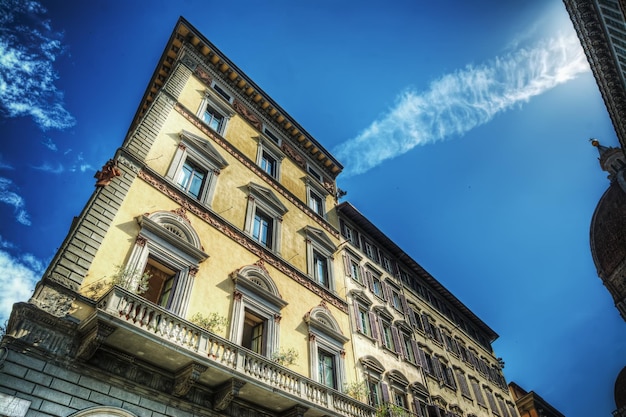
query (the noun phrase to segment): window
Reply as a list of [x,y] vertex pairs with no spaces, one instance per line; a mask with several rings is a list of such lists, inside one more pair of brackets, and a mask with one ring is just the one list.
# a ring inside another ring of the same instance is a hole
[[267,151],[263,150],[261,154],[261,158],[260,163],[261,168],[272,177],[277,178],[277,159]]
[[154,259],[149,257],[143,272],[149,276],[148,284],[148,288],[146,292],[142,294],[144,298],[167,309],[170,309],[173,299],[173,289],[174,289],[177,276],[177,272]]
[[228,166],[227,162],[211,144],[207,140],[183,130],[179,135],[180,141],[167,173],[166,178],[191,197],[206,205],[210,205],[216,186],[218,176],[222,169]]
[[488,403],[493,414],[498,416],[501,414],[500,413],[496,404],[493,393],[489,387],[485,386],[483,386],[484,388]]
[[206,104],[202,119],[210,128],[219,133],[223,131],[222,130],[224,125],[225,117],[210,104]]
[[266,319],[259,317],[249,310],[245,309],[244,318],[244,324],[242,336],[241,346],[245,347],[261,355],[266,355],[266,334],[264,330],[267,326]]
[[349,225],[342,220],[340,220],[341,230],[342,235],[350,242],[354,245],[358,246],[358,233]]
[[380,277],[376,275],[372,274],[372,291],[378,298],[383,299],[384,299],[383,283],[381,281]]
[[327,289],[334,290],[335,286],[332,266],[333,254],[336,249],[334,244],[322,230],[309,226],[303,230],[306,238],[308,270],[310,275],[313,280]]
[[173,212],[159,211],[148,215],[144,215],[139,218],[141,229],[125,270],[131,282],[128,283],[129,288],[138,287],[140,279],[145,272],[149,275],[148,290],[141,295],[148,300],[182,317],[186,315],[187,306],[196,273],[201,262],[208,258],[207,254],[203,252],[199,237],[184,216],[184,212]]
[[392,304],[394,308],[398,311],[402,312],[403,310],[399,292],[394,289],[389,288],[392,296]]
[[266,127],[264,125],[263,130],[263,132],[266,137],[270,139],[276,144],[280,146],[281,142],[281,141],[278,135],[274,133]]
[[360,359],[359,360],[364,371],[364,379],[366,383],[368,391],[368,404],[373,407],[377,407],[383,404],[384,400],[388,398],[388,389],[385,396],[383,393],[383,386],[386,391],[386,385],[382,382],[382,375],[385,370],[381,363],[378,360],[371,356],[367,356]]
[[270,190],[250,182],[248,186],[249,193],[244,230],[253,239],[274,252],[279,252],[280,246],[282,216],[287,212],[287,209],[280,201]]
[[321,183],[323,183],[323,178],[321,174],[315,169],[312,166],[308,165],[307,166],[307,172],[314,178]]
[[232,102],[232,98],[221,86],[214,82],[212,84],[212,88],[225,100],[230,103]]
[[280,168],[281,162],[284,157],[284,154],[273,140],[269,140],[260,135],[257,139],[258,140],[257,157],[257,165],[267,174],[276,180],[280,180]]
[[185,161],[182,168],[177,177],[176,180],[177,185],[188,193],[197,198],[199,197],[203,184],[207,175],[207,172],[190,161]]
[[456,384],[452,370],[448,365],[448,364],[440,360],[439,359],[439,364],[441,372],[441,378],[444,384],[454,389],[456,389]]
[[353,298],[353,309],[352,314],[354,317],[356,331],[374,339],[378,339],[378,334],[377,329],[378,325],[377,321],[377,317],[375,313],[369,310],[369,307],[372,303],[362,291],[357,290],[353,290],[349,293]]
[[405,331],[401,331],[402,339],[404,356],[406,360],[412,363],[415,363],[415,341],[411,337],[409,333]]
[[[219,134],[224,135],[225,130],[228,119],[233,115],[233,111],[226,105],[220,103],[220,99],[225,98],[215,85],[214,85],[213,89],[206,89],[205,96],[201,103],[197,116],[210,128]],[[214,91],[216,91],[221,98],[216,97]]]
[[381,326],[382,342],[384,347],[395,352],[396,348],[394,338],[392,332],[392,328],[390,322],[384,319],[381,319]]
[[469,399],[471,399],[471,395],[469,389],[469,388],[466,377],[464,373],[460,368],[456,367],[454,367],[454,371],[456,375],[456,378],[458,382],[462,395]]
[[310,188],[309,193],[309,201],[308,203],[310,208],[317,214],[321,216],[323,216],[325,211],[324,208],[324,203],[323,199],[317,192]]
[[469,377],[473,392],[478,404],[486,408],[486,404],[479,383],[477,379],[471,376]]
[[252,234],[253,238],[261,243],[265,246],[269,248],[273,248],[273,219],[268,215],[264,213],[261,209],[257,208],[254,215],[254,220]]
[[393,269],[391,260],[387,257],[385,255],[382,259],[382,265],[385,270],[390,273],[393,273]]
[[346,250],[343,255],[344,267],[346,276],[351,278],[358,283],[363,284],[363,270],[360,264],[360,258],[351,251]]
[[320,184],[307,177],[304,180],[306,184],[307,192],[307,204],[310,209],[316,214],[324,218],[325,217],[326,209],[325,205],[327,196],[328,196],[328,191],[323,188]]
[[235,288],[233,300],[233,309],[230,326],[229,340],[263,356],[269,356],[278,350],[279,342],[279,336],[280,312],[287,304],[281,297],[274,282],[262,264],[245,266],[231,274]]
[[324,303],[312,309],[305,317],[305,321],[308,325],[309,329],[310,368],[311,378],[330,388],[337,389],[341,389],[345,380],[344,359],[345,353],[343,346],[349,339],[342,334],[338,324]]
[[398,407],[400,407],[405,410],[408,410],[407,389],[409,384],[407,378],[403,374],[396,370],[390,370],[387,375],[390,383],[391,393],[390,403],[391,402]]
[[324,385],[328,387],[336,389],[337,387],[336,375],[335,356],[327,352],[320,348],[318,351],[319,377],[319,381]]

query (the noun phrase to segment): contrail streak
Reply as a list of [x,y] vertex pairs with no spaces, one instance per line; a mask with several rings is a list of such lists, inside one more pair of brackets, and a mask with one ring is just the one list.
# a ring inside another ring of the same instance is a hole
[[337,146],[334,152],[345,165],[344,177],[363,173],[385,161],[406,153],[415,147],[462,135],[470,130],[491,120],[500,112],[507,110],[574,78],[590,69],[582,49],[575,35],[557,37],[540,43],[534,47],[520,49],[477,66],[469,65],[463,69],[445,75],[431,83],[427,91],[419,92],[409,89],[400,94],[395,105],[385,114],[373,122],[357,136]]

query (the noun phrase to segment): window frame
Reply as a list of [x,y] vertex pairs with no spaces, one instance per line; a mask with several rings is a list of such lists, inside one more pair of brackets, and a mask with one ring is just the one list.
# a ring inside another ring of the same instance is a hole
[[[329,290],[334,292],[336,287],[333,264],[334,264],[334,257],[333,255],[336,250],[336,246],[322,230],[309,226],[305,226],[304,232],[306,240],[307,262],[308,276],[315,282]],[[316,274],[318,272],[316,266],[316,254],[326,260],[327,284],[325,285],[320,281]]]
[[[216,91],[212,87],[206,89],[196,115],[205,125],[215,132],[223,137],[225,136],[227,126],[228,126],[230,118],[234,115],[234,111],[228,106],[222,103],[225,100],[220,93]],[[209,107],[222,116],[222,121],[216,130],[205,118],[205,114],[208,106]]]
[[165,309],[181,317],[185,317],[190,299],[195,277],[201,263],[210,257],[202,249],[199,237],[191,225],[186,219],[176,213],[164,211],[158,211],[149,215],[142,215],[136,219],[141,227],[125,268],[130,280],[127,287],[136,289],[150,259],[174,271],[176,275],[171,297],[172,297]]
[[251,314],[262,320],[265,324],[262,356],[270,357],[278,350],[280,335],[281,310],[289,304],[282,298],[272,278],[264,267],[257,265],[248,265],[230,274],[234,284],[233,306],[229,334],[229,340],[241,346],[243,342],[246,314]]
[[[257,148],[256,163],[259,168],[267,175],[275,180],[280,182],[281,174],[281,167],[282,161],[285,157],[284,153],[272,139],[269,139],[262,135],[258,135],[257,140],[258,144]],[[273,172],[268,172],[266,168],[263,165],[264,154],[266,154],[274,160],[275,164]]]
[[[176,187],[192,198],[209,207],[211,206],[217,183],[217,178],[223,169],[227,167],[228,163],[215,148],[207,140],[202,138],[187,131],[183,130],[179,133],[179,142],[175,153],[165,177],[170,182]],[[180,187],[177,179],[188,161],[206,171],[206,176],[203,181],[199,195],[195,196]]]
[[308,325],[309,331],[309,365],[311,378],[321,384],[327,386],[321,379],[320,370],[320,350],[332,358],[335,366],[335,386],[330,388],[343,392],[346,379],[345,368],[345,354],[344,345],[350,340],[342,334],[338,323],[326,306],[322,304],[313,309],[305,315],[305,321]]
[[[317,215],[326,220],[326,201],[329,193],[322,185],[308,177],[305,177],[306,191],[306,199],[307,207]],[[314,201],[319,201],[319,207],[314,207]]]
[[[265,248],[275,253],[280,253],[281,243],[282,220],[284,215],[288,210],[276,196],[268,189],[251,182],[248,185],[248,201],[244,223],[244,232],[253,240]],[[254,230],[255,220],[259,212],[272,219],[270,245],[260,242],[259,237],[254,237]]]

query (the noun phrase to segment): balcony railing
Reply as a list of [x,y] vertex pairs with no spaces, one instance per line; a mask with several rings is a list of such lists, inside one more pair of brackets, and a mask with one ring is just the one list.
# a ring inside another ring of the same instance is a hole
[[119,319],[127,324],[140,329],[160,339],[177,345],[222,368],[226,368],[236,374],[253,379],[266,385],[268,390],[279,391],[301,399],[316,406],[350,417],[375,417],[376,412],[374,408],[290,370],[266,358],[203,329],[142,298],[122,288],[115,286],[98,301],[98,309]]

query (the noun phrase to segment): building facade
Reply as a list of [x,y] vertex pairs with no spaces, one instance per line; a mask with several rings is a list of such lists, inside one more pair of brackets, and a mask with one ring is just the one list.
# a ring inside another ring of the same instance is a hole
[[[177,23],[120,148],[96,175],[96,188],[27,303],[16,303],[0,348],[0,415],[15,416],[367,416],[387,415],[516,417],[498,364],[489,345],[497,335],[381,233],[369,237],[388,251],[397,273],[372,264],[371,270],[379,272],[385,295],[352,276],[346,259],[353,256],[364,269],[372,255],[341,234],[340,217],[360,228],[369,223],[348,204],[338,205],[337,177],[343,166],[261,89],[182,17]],[[372,319],[370,333],[359,327],[355,310],[361,304]],[[356,389],[366,381],[365,397]],[[405,281],[399,271],[405,271],[411,276]]]
[[342,202],[337,208],[341,233],[345,241],[342,248],[348,298],[352,320],[352,344],[356,364],[354,379],[364,385],[368,403],[378,409],[386,407],[399,415],[413,414],[422,417],[496,416],[514,417],[518,415],[502,374],[503,362],[494,355],[491,345],[498,335],[474,314],[441,284],[348,202]]
[[509,388],[512,396],[515,401],[521,417],[563,417],[565,416],[547,402],[540,396],[533,391],[528,392],[512,381],[509,385]]
[[623,0],[563,0],[577,34],[582,45],[622,147],[626,146],[626,18],[624,13],[626,4]]

